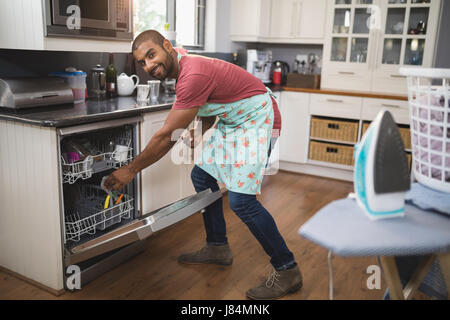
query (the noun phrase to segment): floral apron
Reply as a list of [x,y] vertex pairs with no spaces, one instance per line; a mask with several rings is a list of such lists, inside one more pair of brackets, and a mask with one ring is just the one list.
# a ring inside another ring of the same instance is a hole
[[260,194],[261,186],[268,157],[274,117],[271,95],[269,88],[267,93],[258,95],[227,104],[207,103],[199,108],[198,116],[203,117],[217,116],[219,120],[215,126],[211,136],[203,146],[201,158],[196,160],[196,164],[216,179],[219,183],[223,183],[228,190],[246,194]]
[[[247,194],[260,194],[262,182],[268,157],[274,119],[274,115],[271,96],[274,96],[271,90],[267,88],[267,93],[257,95],[231,103],[208,103],[200,107],[197,115],[201,117],[217,116],[219,120],[214,127],[211,137],[203,144],[201,157],[195,160],[195,164],[212,176],[220,183],[224,184],[229,191]],[[178,61],[183,57],[178,54]]]

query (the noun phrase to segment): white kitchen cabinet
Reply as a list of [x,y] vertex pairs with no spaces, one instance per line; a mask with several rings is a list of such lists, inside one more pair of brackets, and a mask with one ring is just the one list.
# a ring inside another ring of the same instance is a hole
[[318,0],[314,1],[308,0],[282,0],[278,1],[272,1],[271,13],[270,36],[269,42],[302,43],[323,43],[326,17],[325,13],[327,5],[326,0]]
[[282,119],[282,125],[280,138],[280,161],[285,161],[297,163],[306,163],[307,159],[307,155],[309,132],[309,100],[310,94],[306,93],[290,92],[282,92],[279,107]]
[[269,36],[271,0],[231,0],[231,20],[230,25],[231,29],[230,32],[231,40],[236,41],[244,41],[255,42],[260,40]]
[[[173,149],[158,161],[149,167],[143,170],[141,174],[142,186],[142,212],[150,212],[154,210],[170,204],[195,193],[190,177],[190,171],[194,165],[190,164],[180,164],[178,160],[173,161],[172,156]],[[141,125],[141,152],[143,151],[153,135],[162,127],[167,117],[169,111],[165,111],[155,112],[144,115],[144,120]]]
[[59,190],[60,186],[58,167],[58,143],[55,128],[42,127],[10,121],[0,120],[0,196],[2,207],[0,217],[0,267],[14,271],[14,273],[53,289],[55,293],[63,289],[63,255]]
[[[427,67],[432,67],[440,11],[442,4],[440,0],[334,0],[328,9],[324,50],[321,87],[325,89],[336,89],[398,94],[403,95],[407,94],[405,77],[401,76],[398,71],[401,66],[416,65]],[[410,34],[419,29],[419,21],[423,21],[425,28],[422,34]]]
[[324,39],[326,15],[327,0],[232,0],[231,31],[231,40],[236,41],[262,42],[273,43],[299,43],[322,44]]
[[65,37],[45,37],[45,26],[43,1],[35,0],[0,0],[0,49],[48,50],[61,51],[111,52],[131,52],[131,41],[103,40],[79,39],[73,39]]
[[311,94],[309,109],[311,115],[323,116],[328,117],[347,118],[352,119],[359,120],[361,115],[362,98],[358,97],[351,97],[338,95],[320,94]]
[[408,101],[395,100],[383,99],[363,98],[363,104],[361,116],[361,119],[365,121],[373,121],[381,110],[385,109],[389,111],[392,115],[396,123],[401,124],[408,125],[410,124],[409,109]]

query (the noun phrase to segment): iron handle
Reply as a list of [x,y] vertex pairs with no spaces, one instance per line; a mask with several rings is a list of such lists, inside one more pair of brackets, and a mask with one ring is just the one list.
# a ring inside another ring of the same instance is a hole
[[349,75],[353,75],[356,73],[354,72],[348,72],[340,71],[337,73],[342,74]]

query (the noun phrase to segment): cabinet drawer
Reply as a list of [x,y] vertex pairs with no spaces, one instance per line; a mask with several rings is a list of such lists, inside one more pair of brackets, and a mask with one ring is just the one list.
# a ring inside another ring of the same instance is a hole
[[328,116],[342,118],[347,118],[359,120],[361,115],[362,98],[336,95],[318,94],[311,94],[310,107],[310,113],[313,115]]
[[[405,149],[411,149],[411,136],[410,129],[408,128],[404,128],[400,127],[398,128],[404,144]],[[366,122],[362,124],[362,130],[361,137],[364,135],[370,125],[370,123]]]
[[363,120],[373,121],[380,111],[384,109],[389,110],[393,117],[396,123],[405,124],[409,125],[410,122],[409,117],[408,101],[396,100],[377,99],[369,98],[363,98],[362,116],[361,116]]
[[311,138],[318,138],[346,142],[357,142],[358,130],[358,122],[346,120],[328,119],[313,117],[311,120],[311,132],[310,134]]
[[354,147],[330,143],[320,142],[314,141],[310,141],[309,152],[309,159],[312,160],[328,162],[338,164],[352,166],[354,163],[353,155],[354,151]]

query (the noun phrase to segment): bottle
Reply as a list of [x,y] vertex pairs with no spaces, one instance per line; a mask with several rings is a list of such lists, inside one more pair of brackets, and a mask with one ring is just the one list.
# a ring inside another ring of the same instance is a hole
[[114,56],[111,52],[109,55],[109,64],[106,70],[106,89],[108,97],[115,97],[117,92],[117,70],[114,65]]
[[233,53],[233,58],[232,63],[239,66],[238,61],[238,53],[236,52]]
[[279,62],[278,63],[277,61],[276,66],[273,72],[273,84],[277,85],[281,85],[281,79],[282,73],[281,66]]

